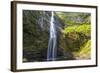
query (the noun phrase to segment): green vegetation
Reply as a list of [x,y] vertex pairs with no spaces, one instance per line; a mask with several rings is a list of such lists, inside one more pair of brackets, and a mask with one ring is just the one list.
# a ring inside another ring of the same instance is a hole
[[70,26],[64,29],[65,34],[72,32],[76,32],[84,34],[87,36],[90,36],[91,32],[91,26],[86,24],[81,24],[83,25],[78,25]]

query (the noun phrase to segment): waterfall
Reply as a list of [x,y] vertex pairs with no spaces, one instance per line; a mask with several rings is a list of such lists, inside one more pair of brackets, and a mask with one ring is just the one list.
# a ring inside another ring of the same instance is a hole
[[51,12],[51,16],[50,25],[50,32],[49,30],[50,33],[48,45],[47,56],[47,61],[56,60],[56,42],[57,38],[56,33],[56,29],[54,23],[54,12]]

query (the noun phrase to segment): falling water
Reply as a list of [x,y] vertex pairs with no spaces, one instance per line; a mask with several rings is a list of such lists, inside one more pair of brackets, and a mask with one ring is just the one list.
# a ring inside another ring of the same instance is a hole
[[50,34],[48,46],[47,57],[47,61],[54,60],[56,59],[56,39],[57,39],[56,35],[56,31],[54,23],[54,12],[51,12],[51,16],[50,27]]

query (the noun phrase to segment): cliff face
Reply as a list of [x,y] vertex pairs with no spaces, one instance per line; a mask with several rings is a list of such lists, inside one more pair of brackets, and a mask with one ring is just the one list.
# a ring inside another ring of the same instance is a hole
[[[24,15],[23,20],[23,50],[24,48],[23,52],[23,56],[26,61],[40,61],[45,59],[46,57],[47,50],[48,46],[49,32],[49,24],[50,26],[49,19],[50,21],[49,16],[50,18],[49,12],[37,11],[30,11],[24,10],[23,13],[23,17]],[[46,15],[47,14],[49,15]]]

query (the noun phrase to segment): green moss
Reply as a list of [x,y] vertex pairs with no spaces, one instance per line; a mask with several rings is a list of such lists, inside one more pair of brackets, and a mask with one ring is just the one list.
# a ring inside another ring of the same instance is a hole
[[70,26],[64,29],[64,33],[66,34],[70,32],[74,32],[77,27],[76,25],[74,26]]
[[90,36],[91,28],[91,26],[87,24],[84,24],[80,25],[68,26],[68,27],[64,29],[64,33],[66,34],[72,32],[76,32],[84,34],[87,36]]
[[79,26],[78,26],[76,30],[76,32],[80,32],[86,35],[87,36],[89,36],[90,35],[91,27],[90,25],[84,24]]

